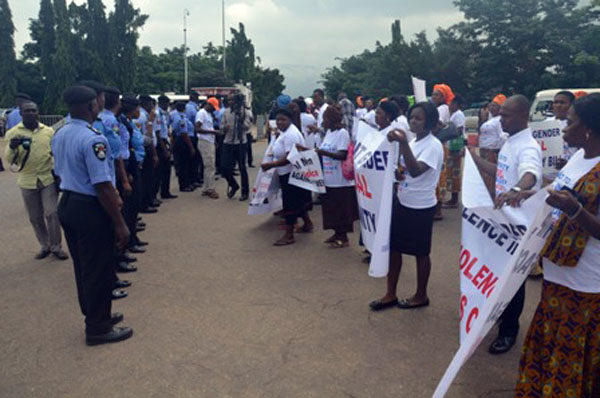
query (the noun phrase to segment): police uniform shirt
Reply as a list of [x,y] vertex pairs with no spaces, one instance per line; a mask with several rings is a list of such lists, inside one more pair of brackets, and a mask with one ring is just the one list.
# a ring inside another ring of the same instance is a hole
[[166,140],[168,140],[169,136],[169,124],[167,112],[159,108],[158,110],[157,108],[156,114],[155,123],[158,123],[157,127],[158,127],[157,131],[159,131],[160,138]]
[[185,115],[189,121],[190,120],[193,123],[195,123],[196,117],[197,114],[199,109],[198,104],[192,101],[188,101],[185,108]]
[[6,131],[10,130],[22,121],[22,118],[20,112],[20,108],[16,107],[11,110],[7,117],[5,129]]
[[60,189],[91,196],[97,196],[94,185],[110,181],[114,187],[116,183],[111,173],[108,159],[108,140],[84,120],[74,119],[69,123],[59,130],[54,136],[51,143],[52,150],[54,157],[54,172],[61,178]]
[[134,122],[143,135],[145,144],[148,145],[152,144],[155,148],[157,143],[156,137],[153,131],[148,131],[147,126],[149,119],[149,114],[144,108],[140,107],[140,114],[139,118],[135,119]]
[[144,137],[141,131],[137,127],[134,123],[130,122],[132,129],[133,127],[133,132],[131,136],[131,144],[133,148],[134,155],[138,163],[142,163],[145,157],[144,141]]
[[131,135],[122,120],[118,120],[120,133],[121,132],[120,136],[121,142],[121,154],[120,158],[124,160],[130,160],[130,151],[129,146],[131,138]]
[[103,130],[98,129],[107,137],[113,158],[114,159],[120,159],[122,155],[122,149],[121,134],[120,125],[115,116],[110,110],[104,109],[99,115]]
[[182,134],[186,134],[191,137],[195,136],[194,135],[194,126],[189,120],[185,114],[177,112],[173,117],[172,122],[172,130],[175,137],[177,137]]
[[104,126],[101,119],[97,118],[91,126],[98,131],[107,139],[108,143],[108,150],[107,152],[110,170],[113,177],[113,181],[116,181],[115,171],[115,167],[114,162],[116,158],[120,151],[120,139],[115,135],[113,131],[107,130]]

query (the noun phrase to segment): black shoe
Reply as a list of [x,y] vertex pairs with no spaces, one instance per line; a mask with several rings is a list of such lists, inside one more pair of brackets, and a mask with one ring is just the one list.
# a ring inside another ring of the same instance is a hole
[[52,251],[45,249],[43,249],[35,255],[35,259],[40,260],[46,258],[51,252]]
[[133,246],[128,249],[128,251],[131,253],[145,253],[146,251],[146,250],[138,246]]
[[183,187],[185,188],[180,188],[180,192],[191,192],[194,190],[190,187]]
[[141,232],[145,231],[145,227],[138,227],[140,226],[136,227],[136,232]]
[[69,257],[63,250],[59,249],[60,250],[54,251],[51,253],[58,259],[63,261],[68,259]]
[[141,210],[140,213],[145,214],[150,214],[157,213],[158,211],[156,208],[152,207],[148,207],[146,208]]
[[123,321],[124,317],[124,315],[123,314],[119,312],[116,312],[111,314],[111,324],[114,325],[119,323]]
[[141,246],[146,246],[150,243],[147,242],[138,240],[135,245],[136,246],[143,247]]
[[117,279],[119,280],[115,281],[114,287],[117,288],[125,288],[130,286],[133,284],[129,281],[127,280],[123,280]]
[[133,330],[128,327],[113,327],[112,330],[106,333],[97,335],[86,335],[86,345],[90,346],[109,343],[113,343],[125,340],[129,338],[133,335]]
[[372,301],[369,305],[370,309],[375,312],[380,311],[391,308],[396,307],[398,303],[397,299],[385,303],[380,300],[376,300]]
[[112,300],[116,300],[124,298],[126,298],[128,295],[127,291],[119,289],[114,289],[112,292]]
[[248,167],[251,168],[255,168],[255,165],[251,164],[249,164]]
[[121,260],[127,263],[132,263],[137,261],[137,258],[136,258],[132,256],[127,253],[123,253],[122,257],[121,255]]
[[234,197],[236,193],[239,189],[239,187],[231,187],[231,185],[228,189],[227,197],[230,199]]
[[248,194],[242,194],[239,199],[239,201],[246,201],[248,198]]
[[145,222],[140,221],[140,222],[137,223],[137,227],[141,228],[145,228],[147,226]]
[[502,336],[498,336],[491,344],[488,349],[489,353],[494,355],[501,354],[508,352],[514,345],[516,341],[516,337]]
[[158,199],[154,199],[156,200],[153,200],[151,205],[154,207],[158,207],[160,206],[162,202],[161,203]]
[[192,184],[192,188],[195,189],[199,188],[203,186],[204,185],[198,182],[196,182]]
[[115,269],[117,273],[123,273],[136,272],[138,268],[130,264],[123,262],[119,262],[116,267],[116,269]]
[[170,193],[166,195],[161,195],[161,198],[164,199],[173,199],[177,198],[177,195],[174,195]]

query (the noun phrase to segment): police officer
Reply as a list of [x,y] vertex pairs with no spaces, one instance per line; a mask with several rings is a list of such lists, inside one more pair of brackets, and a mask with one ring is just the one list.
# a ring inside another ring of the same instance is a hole
[[163,199],[175,199],[177,196],[170,193],[171,165],[171,145],[169,133],[169,116],[168,111],[170,103],[170,98],[162,94],[158,99],[158,109],[156,110],[155,127],[159,138],[157,147],[157,151],[159,158],[159,166],[158,191],[160,191],[161,197]]
[[23,93],[17,93],[15,96],[15,101],[16,105],[10,112],[7,117],[6,121],[5,130],[8,131],[14,127],[22,121],[22,117],[20,112],[20,108],[22,104],[26,102],[31,101],[31,97],[27,94]]
[[111,314],[111,293],[113,285],[114,244],[122,251],[129,241],[129,231],[119,209],[122,203],[115,187],[115,182],[108,163],[108,140],[91,125],[95,120],[99,112],[96,92],[89,87],[81,86],[73,86],[64,91],[63,98],[69,109],[71,121],[57,132],[52,140],[52,149],[55,160],[55,171],[61,180],[60,187],[63,191],[58,210],[59,218],[62,225],[74,265],[80,307],[85,319],[86,344],[93,345],[122,341],[132,336],[133,332],[131,328],[113,326],[124,318],[120,313]]
[[158,142],[153,130],[155,116],[153,98],[148,95],[140,95],[138,99],[140,103],[139,116],[134,122],[143,135],[144,139],[144,147],[146,155],[142,164],[141,176],[142,180],[141,205],[141,213],[156,213],[160,203],[154,194],[154,179],[158,169],[159,161],[156,148]]
[[193,182],[190,173],[191,168],[190,165],[193,160],[195,155],[198,150],[193,144],[192,139],[194,136],[194,126],[190,120],[185,116],[185,103],[180,101],[175,103],[176,112],[172,114],[172,122],[171,120],[173,138],[175,142],[174,147],[175,164],[179,183],[179,188],[181,192],[189,192],[193,191]]
[[[194,130],[190,136],[190,139],[195,150],[189,163],[189,174],[191,181],[190,188],[193,190],[202,186],[203,182],[204,166],[200,151],[198,149],[198,136]],[[185,106],[185,115],[192,124],[195,124],[197,114],[200,108],[199,103],[199,97],[198,92],[192,91],[189,96],[189,100]]]

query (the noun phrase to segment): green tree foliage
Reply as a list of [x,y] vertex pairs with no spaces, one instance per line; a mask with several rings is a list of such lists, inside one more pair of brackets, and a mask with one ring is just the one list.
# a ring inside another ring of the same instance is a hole
[[406,42],[401,33],[399,22],[392,25],[392,42],[384,46],[377,43],[374,51],[366,50],[361,54],[340,60],[340,64],[329,69],[323,76],[326,90],[330,96],[335,96],[341,91],[380,97],[398,92],[411,93],[410,75],[416,75],[426,80],[430,86],[439,82],[446,82],[456,91],[475,101],[500,92],[508,93],[518,92],[531,96],[538,90],[553,87],[600,87],[600,28],[597,23],[600,11],[600,1],[596,0],[582,6],[578,0],[497,0],[493,2],[485,0],[455,0],[455,4],[464,14],[466,20],[447,29],[438,29],[438,36],[434,43],[429,42],[424,33],[419,33],[411,42]]
[[14,95],[17,89],[17,83],[15,75],[17,67],[15,50],[14,45],[14,34],[15,28],[12,19],[12,15],[7,0],[0,0],[0,76],[3,76],[0,80],[0,106],[7,107],[14,105]]

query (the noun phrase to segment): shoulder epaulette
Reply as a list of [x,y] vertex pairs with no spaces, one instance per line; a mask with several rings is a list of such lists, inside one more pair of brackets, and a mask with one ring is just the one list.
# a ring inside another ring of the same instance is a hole
[[103,134],[98,130],[93,127],[93,126],[88,124],[89,125],[85,126],[96,134],[99,135]]

